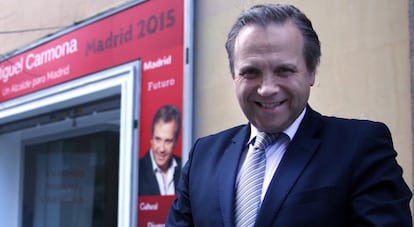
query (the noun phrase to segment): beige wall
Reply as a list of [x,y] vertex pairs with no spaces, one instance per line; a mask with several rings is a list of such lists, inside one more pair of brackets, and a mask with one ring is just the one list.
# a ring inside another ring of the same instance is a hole
[[[409,58],[408,4],[406,0],[346,0],[341,1],[319,0],[310,1],[300,0],[294,1],[285,1],[295,5],[311,19],[322,43],[322,56],[316,83],[312,90],[310,103],[313,108],[324,114],[354,118],[375,120],[385,122],[392,132],[395,146],[398,153],[398,160],[404,169],[404,176],[408,184],[412,186],[411,108]],[[195,107],[195,138],[203,136],[246,121],[236,102],[231,78],[229,73],[224,45],[228,31],[241,9],[254,3],[276,2],[274,1],[210,0],[208,1],[197,1],[196,10],[196,31],[195,76],[196,80]]]
[[[2,0],[0,6],[0,44],[0,55],[4,55],[11,51],[29,44],[47,35],[69,26],[84,19],[92,16],[109,8],[127,1],[128,0],[94,0],[90,1],[76,0],[64,1],[66,0],[56,1],[44,0],[28,1]],[[15,32],[7,33],[11,31],[26,31],[24,32]],[[47,28],[56,28],[54,29],[45,29]]]

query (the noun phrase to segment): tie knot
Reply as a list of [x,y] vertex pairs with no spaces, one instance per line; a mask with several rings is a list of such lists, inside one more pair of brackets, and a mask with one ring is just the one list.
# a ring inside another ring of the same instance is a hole
[[279,135],[279,133],[271,133],[259,132],[256,137],[256,138],[254,146],[255,149],[264,150],[267,146],[271,145],[276,142],[277,139]]

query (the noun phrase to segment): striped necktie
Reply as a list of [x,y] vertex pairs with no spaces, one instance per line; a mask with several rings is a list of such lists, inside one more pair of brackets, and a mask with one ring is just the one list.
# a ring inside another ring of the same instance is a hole
[[256,136],[256,140],[251,155],[247,157],[243,171],[240,176],[240,179],[237,188],[235,202],[235,227],[249,227],[254,225],[259,208],[262,189],[266,166],[266,158],[265,151],[266,147],[276,142],[278,134],[269,134],[261,132]]

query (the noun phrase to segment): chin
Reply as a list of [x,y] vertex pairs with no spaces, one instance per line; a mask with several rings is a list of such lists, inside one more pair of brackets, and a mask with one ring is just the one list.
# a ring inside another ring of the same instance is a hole
[[279,124],[267,124],[265,125],[261,125],[261,127],[256,127],[261,131],[269,132],[273,133],[277,133],[282,131],[286,128]]

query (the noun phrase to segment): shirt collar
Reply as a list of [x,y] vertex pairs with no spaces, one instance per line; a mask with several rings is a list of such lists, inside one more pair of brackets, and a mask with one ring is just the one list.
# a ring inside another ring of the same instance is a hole
[[[300,124],[303,119],[306,112],[306,106],[303,111],[301,113],[291,125],[282,132],[284,133],[289,137],[290,141],[292,140],[298,129]],[[255,138],[259,131],[256,127],[251,124],[250,123],[251,129],[250,137],[249,139],[247,144],[248,144],[252,143],[254,138]]]

